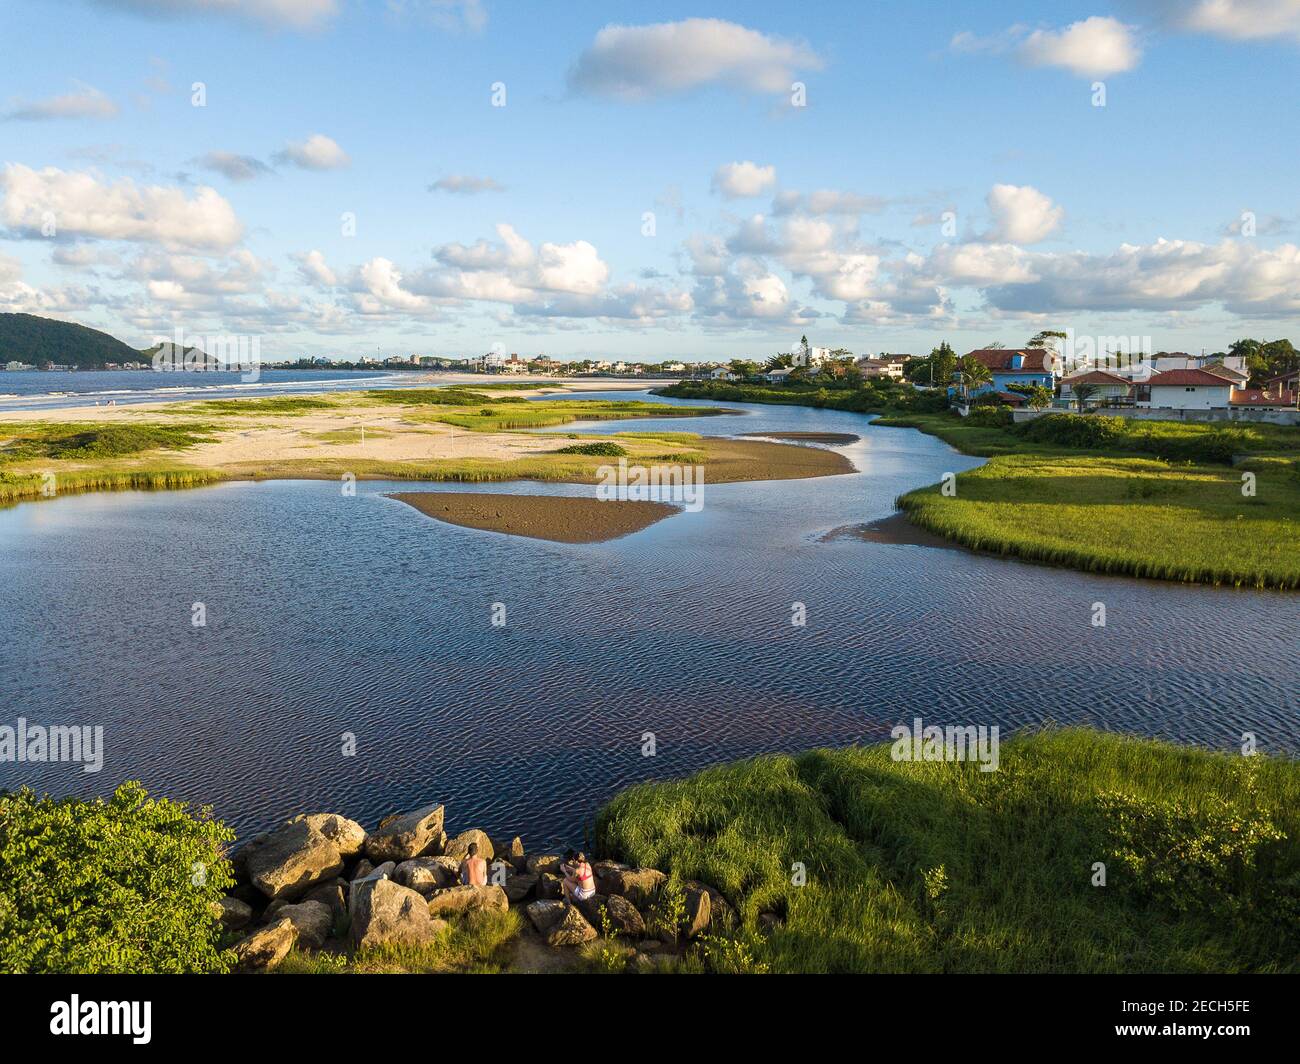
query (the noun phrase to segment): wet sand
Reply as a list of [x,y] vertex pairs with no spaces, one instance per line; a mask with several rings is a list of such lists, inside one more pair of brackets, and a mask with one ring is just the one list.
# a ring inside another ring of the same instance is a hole
[[848,538],[860,539],[869,542],[899,545],[912,545],[951,550],[964,549],[953,542],[912,524],[905,513],[898,512],[888,517],[867,523],[840,526],[822,536],[822,543]]
[[387,496],[404,502],[430,517],[460,526],[564,543],[600,543],[638,531],[680,511],[678,507],[664,503],[645,501],[606,501],[590,498],[454,492],[401,492]]

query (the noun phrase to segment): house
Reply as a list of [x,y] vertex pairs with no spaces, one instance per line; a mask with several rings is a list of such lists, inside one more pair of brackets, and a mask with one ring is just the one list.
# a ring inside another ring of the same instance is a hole
[[786,382],[793,371],[791,367],[781,367],[776,369],[766,372],[761,375],[763,380],[769,383],[782,384]]
[[710,379],[732,381],[738,379],[736,374],[726,367],[717,367],[709,373]]
[[1235,388],[1244,388],[1248,384],[1250,377],[1248,373],[1226,366],[1220,362],[1212,362],[1200,367],[1207,372],[1220,376],[1232,382]]
[[686,368],[685,364],[680,362],[673,362],[669,363],[665,363],[662,367],[663,371],[671,373],[680,373],[685,372]]
[[1157,373],[1136,388],[1136,406],[1144,408],[1194,410],[1228,409],[1235,389],[1233,382],[1221,376],[1202,369],[1176,369]]
[[1243,388],[1236,390],[1232,395],[1230,401],[1231,406],[1237,408],[1286,409],[1297,409],[1297,392],[1283,388],[1279,385],[1268,389]]
[[819,367],[824,363],[832,359],[831,351],[827,348],[811,346],[805,338],[793,348],[793,361],[796,366]]
[[[1009,392],[1011,384],[1026,386],[1038,385],[1054,391],[1054,373],[1048,361],[1052,352],[1041,349],[1005,349],[997,348],[972,350],[964,357],[983,363],[990,371],[992,380],[973,389],[970,395],[975,396],[987,391]],[[949,389],[951,395],[959,389],[955,385]]]
[[1086,406],[1101,406],[1128,405],[1133,398],[1134,390],[1132,383],[1118,374],[1102,370],[1092,370],[1063,378],[1060,383],[1060,393],[1055,405],[1069,408],[1078,404],[1073,390],[1081,385],[1088,385],[1092,390],[1084,402]]
[[891,359],[867,357],[857,359],[855,365],[864,379],[873,379],[886,378],[896,380],[902,380],[904,375],[903,363]]

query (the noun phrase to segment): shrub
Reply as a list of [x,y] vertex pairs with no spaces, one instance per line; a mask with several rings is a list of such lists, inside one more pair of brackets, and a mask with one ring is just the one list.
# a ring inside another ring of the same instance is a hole
[[1016,425],[1012,431],[1021,436],[1032,441],[1082,449],[1095,449],[1115,446],[1118,439],[1124,435],[1126,426],[1123,418],[1109,416],[1060,413],[1051,414]]
[[560,449],[557,453],[564,454],[597,456],[604,457],[616,457],[625,456],[630,453],[619,444],[608,442],[594,442],[590,443],[570,445]]
[[1013,417],[1010,409],[1003,406],[981,406],[974,408],[965,420],[968,425],[987,428],[1009,428],[1013,423]]
[[233,957],[217,948],[221,929],[211,909],[234,883],[222,846],[235,838],[232,830],[212,819],[206,807],[191,815],[184,803],[149,798],[139,782],[126,782],[108,800],[38,797],[29,790],[0,793],[0,973],[151,973],[220,972],[229,969]]

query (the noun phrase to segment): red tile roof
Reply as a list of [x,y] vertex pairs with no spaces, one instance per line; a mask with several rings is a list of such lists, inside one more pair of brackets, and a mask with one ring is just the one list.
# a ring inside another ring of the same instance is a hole
[[1187,386],[1232,387],[1233,382],[1228,379],[1200,369],[1177,369],[1154,374],[1146,383],[1151,386]]
[[[1047,368],[1044,363],[1045,351],[1040,349],[979,349],[969,352],[966,357],[981,362],[993,371],[1008,373],[1024,372],[1043,373]],[[1012,369],[1013,359],[1016,355],[1025,356],[1022,365],[1017,369]]]
[[1230,380],[1239,381],[1245,381],[1249,379],[1249,375],[1233,369],[1228,368],[1220,364],[1211,364],[1201,367],[1204,371]]
[[1132,385],[1129,380],[1116,374],[1101,370],[1091,370],[1062,380],[1062,385],[1068,384],[1072,386],[1079,384],[1103,384],[1108,385],[1121,384],[1127,387]]
[[1027,397],[1022,394],[1004,391],[998,391],[993,393],[1006,403],[1010,405],[1022,405],[1027,401]]

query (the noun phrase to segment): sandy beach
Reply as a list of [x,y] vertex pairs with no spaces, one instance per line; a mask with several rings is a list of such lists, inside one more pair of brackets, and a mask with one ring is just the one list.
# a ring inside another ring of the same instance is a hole
[[574,543],[602,542],[638,531],[678,512],[679,508],[665,503],[646,501],[624,501],[569,497],[447,492],[403,492],[388,496],[406,503],[430,517],[459,526],[557,542]]

